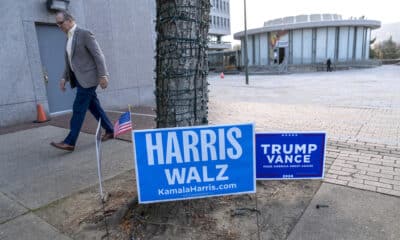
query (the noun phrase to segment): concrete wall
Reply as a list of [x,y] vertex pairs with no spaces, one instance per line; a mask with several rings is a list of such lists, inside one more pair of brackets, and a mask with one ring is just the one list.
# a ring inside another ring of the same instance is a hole
[[268,65],[269,63],[269,49],[268,34],[266,33],[260,35],[260,64],[263,65]]
[[354,27],[350,27],[349,32],[348,50],[348,61],[353,60],[353,56],[355,47],[354,42],[355,33],[355,29]]
[[254,64],[255,65],[260,65],[260,35],[254,35],[254,61],[255,59]]
[[348,42],[349,28],[347,27],[340,27],[339,30],[339,43],[338,45],[339,49],[338,60],[341,61],[347,61],[348,49]]
[[357,28],[356,49],[355,56],[355,60],[360,60],[362,59],[363,43],[364,29],[363,27],[359,27]]
[[[36,116],[36,102],[40,101],[47,107],[47,98],[42,76],[40,60],[36,37],[35,27],[32,20],[39,13],[46,13],[41,8],[32,3],[32,1],[24,1],[2,0],[0,3],[0,14],[1,22],[0,31],[2,34],[2,38],[0,46],[0,67],[1,71],[0,78],[0,126],[8,125],[23,120],[29,119],[34,120]],[[46,14],[40,14],[37,21],[47,21],[50,17]]]
[[326,52],[327,34],[327,28],[319,28],[317,29],[316,38],[316,62],[325,62],[327,58],[326,57]]
[[[154,80],[155,52],[155,36],[153,21],[155,18],[155,5],[154,1],[142,0],[119,0],[117,5],[113,0],[84,0],[85,6],[85,12],[87,27],[95,32],[98,38],[102,40],[104,44],[103,48],[106,56],[111,58],[107,60],[110,70],[110,90],[104,92],[100,95],[106,107],[126,107],[129,103],[137,105],[154,105],[154,88],[155,84]],[[99,13],[105,17],[101,21],[99,18]]]
[[[121,0],[117,3],[111,0],[73,0],[70,5],[70,11],[76,18],[78,25],[91,29],[94,33],[105,54],[110,74],[110,84],[108,90],[99,92],[99,96],[105,108],[118,107],[124,107],[128,104],[154,106],[154,75],[153,71],[155,64],[155,34],[154,30],[155,8],[155,1],[139,0]],[[26,0],[22,1],[8,0],[0,0],[0,17],[1,23],[0,30],[2,37],[0,48],[0,126],[5,126],[20,122],[35,120],[36,116],[36,103],[42,103],[48,112],[47,94],[44,83],[36,32],[35,23],[55,24],[54,14],[48,12],[45,5],[46,0]]]
[[303,52],[303,64],[310,64],[312,61],[312,29],[303,29],[303,42],[302,40],[303,46],[302,44]]
[[294,30],[293,33],[293,64],[301,64],[302,62],[302,44],[303,46],[302,39],[303,41],[302,34],[302,30]]
[[327,33],[327,46],[326,50],[327,50],[326,58],[330,58],[333,62],[334,59],[335,53],[335,45],[336,33],[336,29],[333,27],[329,27]]
[[371,29],[368,28],[366,32],[366,37],[365,52],[366,50],[365,55],[365,59],[369,59],[370,55],[369,49],[370,49],[371,33]]
[[253,62],[254,58],[253,56],[254,50],[253,51],[254,41],[254,36],[252,35],[253,36],[248,36],[247,46],[249,47],[247,47],[248,53],[248,64],[249,66],[254,65],[254,60]]
[[[248,64],[249,66],[254,65],[253,58],[253,36],[248,36],[247,46],[248,56]],[[242,51],[241,57],[241,61],[243,64],[244,67],[245,63],[245,52],[244,45],[245,47],[245,42],[244,37],[241,41],[241,46],[243,46]]]

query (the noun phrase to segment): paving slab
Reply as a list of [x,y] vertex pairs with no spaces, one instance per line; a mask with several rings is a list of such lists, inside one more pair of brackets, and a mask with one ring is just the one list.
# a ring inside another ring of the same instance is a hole
[[398,79],[400,68],[396,66],[383,66],[369,69],[332,72],[328,73],[324,72],[268,76],[250,76],[250,85],[245,85],[243,75],[227,75],[223,80],[216,76],[212,76],[208,79],[210,83],[209,122],[213,124],[241,122],[255,122],[257,131],[325,131],[328,138],[343,141],[360,141],[381,144],[386,144],[400,147],[400,83]]
[[400,70],[399,66],[387,65],[374,68],[362,69],[355,69],[346,71],[326,72],[314,72],[297,74],[279,75],[250,76],[249,85],[245,84],[245,75],[227,75],[223,80],[217,75],[210,75],[208,79],[210,83],[210,98],[213,100],[227,100],[235,102],[240,101],[264,103],[319,105],[340,107],[347,108],[367,108],[396,109],[400,109],[400,97],[398,93],[400,90],[400,84],[398,77]]
[[0,224],[23,214],[27,212],[28,210],[22,206],[17,202],[12,200],[2,193],[0,191]]
[[[397,148],[387,146],[385,147],[375,144],[371,144],[366,142],[348,143],[344,143],[332,141],[328,141],[328,149],[335,150],[337,154],[326,172],[324,181],[330,183],[352,187],[360,189],[372,191],[400,197],[400,154]],[[331,152],[328,152],[327,156],[331,156]]]
[[[324,183],[319,190],[289,236],[288,240],[314,240],[335,239],[370,240],[382,239],[391,240],[400,239],[400,230],[399,226],[400,212],[400,198],[336,185]],[[327,207],[316,208],[317,204],[328,205]]]
[[15,219],[4,224],[0,225],[0,239],[3,240],[45,240],[49,239],[56,240],[71,240],[70,238],[60,233],[53,227],[38,217],[31,213],[28,214]]
[[[67,134],[69,130],[52,126],[46,126],[8,134],[0,135],[0,191],[18,201],[26,207],[30,209],[36,209],[58,199],[65,197],[79,190],[98,183],[96,154],[95,151],[95,136],[89,134],[81,133],[74,152],[67,152],[54,148],[48,144],[52,141],[62,141]],[[132,145],[128,142],[116,140],[113,140],[103,143],[103,159],[102,157],[103,178],[107,179],[133,168],[133,160]]]

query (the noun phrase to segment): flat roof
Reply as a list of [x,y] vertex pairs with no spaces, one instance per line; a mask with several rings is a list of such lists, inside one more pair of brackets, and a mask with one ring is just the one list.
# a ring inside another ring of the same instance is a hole
[[[315,21],[295,23],[266,26],[259,28],[251,29],[247,31],[247,35],[252,35],[266,33],[275,31],[290,30],[309,28],[330,27],[368,27],[372,29],[376,29],[381,26],[381,22],[376,20],[358,19],[351,19],[347,20],[343,20]],[[234,39],[238,40],[242,37],[244,37],[244,31],[242,31],[234,34]]]

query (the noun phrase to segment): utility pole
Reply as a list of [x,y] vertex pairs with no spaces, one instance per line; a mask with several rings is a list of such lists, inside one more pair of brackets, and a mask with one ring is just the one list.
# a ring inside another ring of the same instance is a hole
[[247,46],[248,46],[247,26],[246,2],[246,0],[244,0],[244,16],[245,34],[245,38],[244,43],[245,41],[244,52],[244,57],[245,69],[246,81],[246,85],[250,84],[249,83],[248,68],[248,50]]

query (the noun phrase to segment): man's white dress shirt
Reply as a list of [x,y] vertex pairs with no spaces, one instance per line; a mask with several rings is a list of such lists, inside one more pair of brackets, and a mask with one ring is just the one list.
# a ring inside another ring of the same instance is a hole
[[68,34],[68,38],[66,48],[67,53],[70,67],[71,67],[72,72],[73,70],[71,60],[72,48],[72,44],[74,33],[76,29],[77,25],[75,23],[74,26],[69,30],[67,36]]

